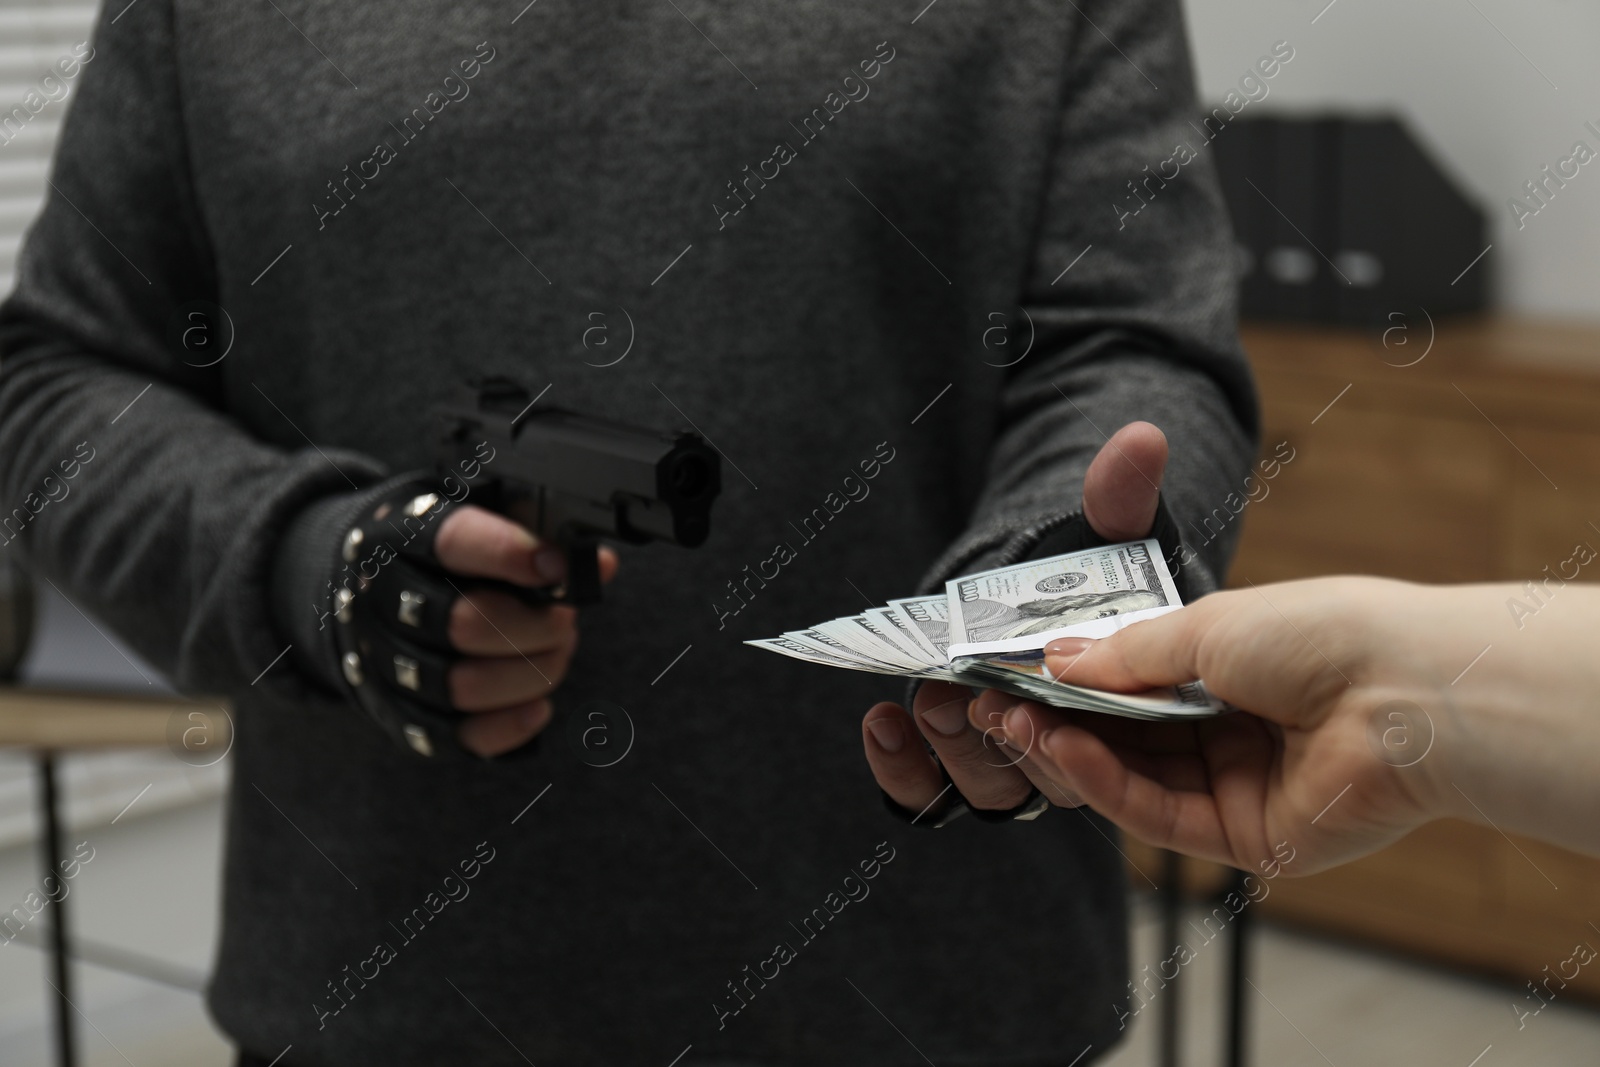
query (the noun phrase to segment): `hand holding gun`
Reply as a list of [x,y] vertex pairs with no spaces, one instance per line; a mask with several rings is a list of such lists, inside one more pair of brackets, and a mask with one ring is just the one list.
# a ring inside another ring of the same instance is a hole
[[405,481],[367,510],[343,542],[343,561],[378,562],[335,594],[336,636],[345,680],[360,704],[396,742],[423,756],[471,752],[488,758],[522,747],[548,725],[554,713],[548,698],[567,670],[577,640],[576,605],[596,603],[617,562],[601,539],[640,544],[658,540],[693,548],[708,538],[710,508],[720,489],[720,457],[697,435],[664,433],[554,409],[536,410],[528,391],[505,379],[491,379],[441,405],[436,474]]
[[556,409],[535,411],[527,390],[505,379],[492,379],[439,409],[447,427],[439,447],[439,465],[447,473],[487,441],[496,459],[479,488],[487,493],[484,505],[516,521],[544,541],[558,543],[566,553],[568,570],[565,584],[554,591],[557,602],[584,604],[600,600],[598,557],[599,539],[608,538],[639,544],[655,540],[696,548],[710,533],[710,507],[720,490],[720,458],[698,435],[664,433]]

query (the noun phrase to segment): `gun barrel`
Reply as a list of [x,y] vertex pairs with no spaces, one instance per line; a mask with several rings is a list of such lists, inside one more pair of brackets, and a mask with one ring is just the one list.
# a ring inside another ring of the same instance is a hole
[[710,506],[721,489],[720,456],[696,434],[663,432],[559,409],[530,410],[527,391],[501,383],[490,383],[472,392],[469,401],[443,409],[449,427],[441,444],[441,455],[454,459],[467,441],[487,440],[496,450],[492,479],[505,489],[504,511],[544,535],[608,536],[634,542],[664,540],[693,548],[709,536]]

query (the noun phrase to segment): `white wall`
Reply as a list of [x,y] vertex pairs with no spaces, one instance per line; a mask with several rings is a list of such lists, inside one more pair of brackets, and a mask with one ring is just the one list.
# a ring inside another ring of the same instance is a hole
[[1325,12],[1326,0],[1185,0],[1202,99],[1215,102],[1272,43],[1287,39],[1297,51],[1294,59],[1271,83],[1271,96],[1250,108],[1288,112],[1327,108],[1398,112],[1433,157],[1490,216],[1495,298],[1505,310],[1600,320],[1600,162],[1587,166],[1520,230],[1505,202],[1546,165],[1568,155],[1578,139],[1600,153],[1600,138],[1583,127],[1588,120],[1600,127],[1600,5],[1591,0],[1337,0]]

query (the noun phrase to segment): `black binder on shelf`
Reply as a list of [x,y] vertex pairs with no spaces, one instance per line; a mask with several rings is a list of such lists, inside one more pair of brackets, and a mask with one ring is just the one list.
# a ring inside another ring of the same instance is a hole
[[1436,317],[1485,309],[1490,256],[1466,269],[1487,246],[1487,220],[1394,118],[1240,116],[1214,141],[1218,168],[1247,269],[1241,281],[1241,311],[1244,316],[1369,327],[1383,325],[1391,313],[1413,314],[1419,307]]
[[1273,172],[1271,121],[1233,122],[1224,132],[1229,141],[1228,151],[1217,151],[1215,161],[1231,218],[1239,260],[1241,306],[1261,306],[1270,300],[1262,258],[1262,250],[1271,247],[1272,228],[1265,212],[1257,209],[1265,206],[1262,196],[1273,197],[1275,190],[1270,176]]

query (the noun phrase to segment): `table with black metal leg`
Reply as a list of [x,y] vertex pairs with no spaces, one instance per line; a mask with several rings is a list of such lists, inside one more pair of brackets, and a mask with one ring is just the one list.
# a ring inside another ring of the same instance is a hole
[[[173,744],[175,722],[179,733],[197,707],[206,710],[217,731],[229,729],[226,715],[216,715],[217,701],[197,703],[170,696],[154,698],[103,693],[56,691],[0,685],[0,746],[32,749],[38,778],[40,855],[45,891],[52,901],[42,914],[48,933],[44,946],[59,1067],[73,1067],[77,1063],[75,1018],[79,1011],[72,1000],[72,949],[67,894],[50,894],[47,887],[63,878],[63,862],[59,757],[63,752],[124,747],[147,747]],[[227,738],[214,737],[210,740],[225,752]]]
[[[54,1002],[55,1030],[57,1037],[58,1063],[63,1067],[72,1067],[76,1062],[75,1035],[71,994],[71,974],[67,950],[67,894],[62,893],[45,912],[49,936],[48,963],[54,978],[50,980],[55,992]],[[42,748],[36,755],[39,792],[41,855],[46,876],[60,879],[62,870],[62,854],[57,793],[55,752]]]
[[[1226,1024],[1225,1067],[1245,1067],[1248,1050],[1248,1037],[1247,1002],[1244,994],[1247,978],[1250,945],[1254,919],[1251,908],[1246,904],[1233,919],[1225,1000]],[[1238,893],[1241,899],[1250,900],[1245,891],[1245,872],[1237,871],[1231,881],[1229,892]]]
[[[1183,904],[1182,857],[1176,853],[1163,851],[1160,890],[1161,939],[1160,955],[1164,958],[1179,942]],[[1181,1025],[1182,1019],[1179,981],[1181,970],[1170,979],[1164,974],[1159,975],[1166,984],[1162,990],[1162,1009],[1159,1016],[1158,1064],[1162,1067],[1181,1067]]]
[[[1227,1067],[1245,1067],[1249,1041],[1245,992],[1253,921],[1247,904],[1233,914],[1223,1000],[1224,1026],[1223,1064]],[[1185,900],[1182,856],[1171,852],[1163,852],[1158,901],[1163,952],[1169,952],[1182,941],[1180,927]],[[1159,1020],[1157,1063],[1162,1067],[1180,1067],[1182,1059],[1182,1000],[1180,994],[1181,969],[1171,980],[1161,974],[1164,982]],[[1236,899],[1249,901],[1245,891],[1244,872],[1234,871],[1216,894],[1206,894],[1207,898],[1226,899],[1229,894],[1237,894]]]

